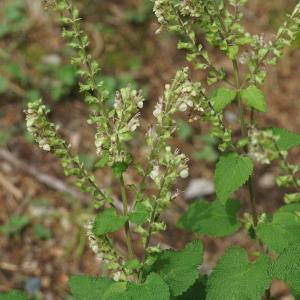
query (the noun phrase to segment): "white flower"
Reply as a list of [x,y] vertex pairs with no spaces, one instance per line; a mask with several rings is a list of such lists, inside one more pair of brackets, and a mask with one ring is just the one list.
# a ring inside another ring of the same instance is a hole
[[139,101],[137,104],[137,107],[141,109],[143,108],[143,101]]
[[140,113],[137,113],[128,123],[128,127],[129,131],[133,132],[134,131],[138,128],[140,124],[139,121],[138,117],[140,116]]
[[158,118],[159,116],[162,112],[162,103],[160,102],[156,104],[155,109],[153,112],[154,117]]
[[188,169],[183,169],[182,171],[181,169],[180,176],[180,177],[184,179],[188,177],[189,176],[189,172]]
[[183,104],[182,102],[179,106],[179,110],[182,112],[185,112],[186,111],[188,107],[187,104],[183,102]]
[[51,149],[49,144],[46,144],[42,146],[42,148],[44,151],[48,151],[48,153]]
[[150,176],[154,181],[156,178],[159,174],[159,166],[154,166],[153,170],[151,171]]
[[121,272],[116,272],[113,277],[113,278],[115,281],[119,281],[121,276]]

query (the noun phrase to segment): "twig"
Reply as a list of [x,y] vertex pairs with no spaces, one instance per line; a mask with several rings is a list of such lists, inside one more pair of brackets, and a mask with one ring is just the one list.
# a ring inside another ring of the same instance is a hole
[[8,180],[5,177],[1,172],[0,175],[0,185],[1,185],[10,193],[17,199],[21,199],[22,197],[23,196],[21,191],[16,187]]
[[29,174],[34,177],[40,182],[50,187],[51,188],[60,192],[67,193],[74,197],[86,202],[88,201],[89,197],[71,187],[63,181],[56,178],[50,175],[44,173],[40,171],[36,168],[20,160],[15,156],[7,150],[3,148],[0,148],[0,159],[6,160],[17,168]]

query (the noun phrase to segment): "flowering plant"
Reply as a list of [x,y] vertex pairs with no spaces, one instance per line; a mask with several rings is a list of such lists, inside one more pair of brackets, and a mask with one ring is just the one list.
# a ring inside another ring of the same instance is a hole
[[[273,279],[283,280],[288,283],[295,297],[300,297],[300,217],[300,181],[296,176],[299,167],[288,162],[288,150],[300,143],[300,135],[280,128],[259,128],[256,119],[256,114],[266,111],[267,107],[264,95],[260,88],[267,75],[267,65],[274,65],[282,55],[285,47],[291,45],[296,36],[300,21],[300,3],[298,3],[271,41],[265,41],[263,37],[246,32],[241,24],[246,0],[154,0],[154,11],[160,25],[158,33],[165,29],[176,33],[180,39],[177,47],[185,50],[187,59],[198,70],[205,72],[207,80],[202,83],[190,80],[188,68],[179,70],[170,84],[166,84],[164,94],[158,101],[153,112],[155,122],[147,133],[147,165],[142,164],[131,156],[130,145],[140,124],[140,112],[145,100],[142,92],[126,87],[116,92],[113,108],[107,105],[108,93],[99,79],[100,67],[90,54],[88,37],[81,28],[79,12],[70,0],[54,0],[54,6],[61,15],[64,36],[75,51],[72,61],[81,77],[80,89],[91,112],[88,123],[96,126],[95,145],[100,167],[109,166],[119,184],[123,210],[118,210],[117,200],[109,190],[98,186],[95,176],[89,173],[67,143],[59,134],[59,130],[47,118],[48,111],[41,100],[28,104],[26,115],[28,129],[43,150],[50,151],[59,158],[66,175],[76,177],[76,186],[93,197],[98,214],[91,218],[86,226],[91,248],[99,259],[104,261],[110,271],[110,277],[73,276],[68,283],[75,299],[145,299],[154,300],[183,299],[206,299],[211,300],[226,299],[271,299],[270,288]],[[162,250],[158,243],[153,243],[153,236],[167,228],[160,215],[178,193],[171,190],[178,177],[188,178],[188,158],[177,149],[172,149],[168,142],[176,129],[175,113],[193,110],[197,120],[208,122],[211,126],[211,134],[219,140],[218,147],[221,154],[215,173],[216,201],[200,201],[192,204],[188,211],[181,216],[178,227],[194,233],[216,237],[228,236],[239,230],[243,224],[253,241],[256,259],[249,263],[246,251],[238,246],[231,247],[220,259],[215,268],[209,276],[201,274],[198,269],[202,263],[203,247],[199,238],[180,251]],[[279,159],[284,174],[277,178],[277,184],[281,187],[292,187],[297,191],[284,195],[285,204],[273,216],[266,213],[259,214],[257,209],[254,184],[252,179],[255,163],[268,164]],[[237,105],[240,117],[240,134],[232,134],[233,130],[224,122],[223,113],[228,105]],[[237,216],[241,200],[232,200],[231,195],[245,185],[249,192],[250,214],[245,213],[240,220]],[[216,66],[207,46],[218,48],[232,64],[232,74]],[[117,251],[112,234],[122,228],[126,236],[127,254],[123,255]],[[140,181],[129,186],[123,178],[129,167],[135,169],[140,177]],[[138,257],[135,250],[137,242],[143,248],[143,255]],[[132,193],[131,206],[128,200],[129,188]],[[205,42],[199,39],[200,34],[205,37]]]

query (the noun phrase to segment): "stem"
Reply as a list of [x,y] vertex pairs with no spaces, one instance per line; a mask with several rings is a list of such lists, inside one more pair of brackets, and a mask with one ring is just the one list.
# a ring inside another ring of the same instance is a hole
[[[125,233],[129,259],[133,259],[134,257],[134,253],[132,244],[132,240],[129,223],[129,220],[127,220],[125,224]],[[120,179],[121,192],[122,196],[123,208],[123,215],[128,218],[128,211],[127,198],[124,181],[123,174]]]
[[233,63],[235,82],[236,83],[237,97],[239,110],[241,127],[242,136],[243,138],[247,137],[247,132],[244,115],[243,105],[241,97],[241,87],[240,82],[239,69],[238,64],[236,59],[235,59],[231,62]]
[[[184,23],[182,19],[173,5],[172,7],[174,12],[177,18],[182,31],[189,40],[192,45],[193,49],[193,51],[198,53],[200,54],[205,64],[207,64],[212,71],[218,74],[219,72],[210,61],[209,59],[208,59],[200,53],[199,52],[199,50],[195,40],[192,38],[191,37],[187,29],[186,28]],[[233,84],[225,77],[222,79],[228,84],[231,86],[233,86]]]
[[270,289],[267,289],[265,292],[265,300],[271,300],[271,293]]
[[255,193],[253,183],[253,178],[251,175],[247,183],[249,193],[251,209],[253,220],[253,224],[256,229],[258,223],[257,208]]
[[[233,63],[235,82],[236,82],[237,96],[238,104],[239,108],[240,120],[242,135],[243,138],[247,137],[247,129],[246,125],[245,120],[243,105],[241,97],[241,90],[240,79],[238,63],[236,59],[235,59],[231,62]],[[257,207],[255,194],[253,184],[253,180],[252,176],[250,176],[247,182],[247,186],[248,188],[252,215],[254,228],[256,228],[258,221]],[[247,147],[244,149],[247,154],[248,150]]]

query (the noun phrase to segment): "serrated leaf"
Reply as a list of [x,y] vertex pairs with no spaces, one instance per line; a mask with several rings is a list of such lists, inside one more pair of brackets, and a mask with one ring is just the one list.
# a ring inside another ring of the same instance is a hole
[[225,88],[218,88],[213,94],[211,98],[214,108],[217,112],[220,112],[229,104],[235,99],[237,93],[235,91]]
[[249,87],[242,91],[241,95],[243,100],[251,107],[257,110],[257,111],[264,112],[266,111],[266,105],[265,98],[263,92],[254,85],[250,85]]
[[68,282],[69,287],[72,294],[74,298],[74,300],[90,300],[94,299],[103,300],[102,296],[105,292],[111,285],[115,283],[112,279],[105,277],[94,277],[90,276],[76,275],[77,276],[72,276]]
[[100,236],[105,234],[108,233],[114,232],[118,230],[123,227],[127,219],[125,216],[121,216],[117,214],[116,210],[113,208],[108,208],[103,212],[97,215],[94,222],[92,231],[96,236]]
[[182,215],[178,223],[177,222],[177,227],[193,232],[197,233],[206,234],[212,237],[221,237],[229,235],[233,233],[239,229],[241,225],[239,221],[236,216],[240,208],[240,202],[233,200],[227,200],[225,204],[219,201],[215,201],[211,203],[202,199],[201,201],[198,201],[191,205],[188,211]]
[[221,157],[217,164],[215,174],[215,178],[216,192],[219,200],[223,201],[227,200],[231,193],[232,193],[241,187],[249,178],[253,171],[253,163],[251,159],[245,156],[241,156],[235,153],[230,153]]
[[[127,291],[127,282],[115,282],[106,289],[104,294],[103,294],[102,298],[96,298],[98,300],[131,300],[128,295],[126,291]],[[94,298],[90,298],[90,300],[93,300]]]
[[206,298],[206,290],[207,278],[206,276],[202,276],[200,277],[199,277],[192,287],[191,287],[185,292],[180,296],[176,297],[176,300],[205,300]]
[[280,150],[284,150],[286,151],[292,148],[293,147],[300,145],[300,134],[293,132],[283,128],[272,128],[272,130],[273,134],[279,136],[279,141],[278,139],[277,144]]
[[273,217],[273,221],[258,224],[256,233],[259,238],[269,249],[279,253],[285,249],[290,243],[300,242],[300,204],[292,204],[283,207],[276,212]]
[[294,296],[298,296],[296,299],[300,296],[300,263],[299,265],[300,257],[300,242],[290,245],[284,250],[273,264],[270,273],[272,277],[287,282],[293,291]]
[[235,246],[226,251],[226,252],[219,260],[216,267],[208,278],[207,289],[207,296],[206,300],[214,300],[218,299],[227,300],[240,300],[244,299],[255,300],[261,300],[265,291],[271,284],[272,280],[268,273],[268,270],[271,264],[271,260],[267,255],[262,255],[253,263],[248,262],[248,256],[246,251],[239,247]]
[[127,295],[130,297],[127,299],[134,300],[169,300],[170,298],[170,293],[168,285],[164,281],[159,275],[155,273],[151,273],[147,278],[144,284],[140,285],[129,283],[128,282],[127,291]]
[[136,205],[135,209],[134,211],[129,213],[129,218],[132,223],[139,225],[141,225],[145,223],[149,217],[150,213],[148,210],[142,203],[138,202]]
[[185,248],[179,251],[167,250],[161,253],[158,257],[153,267],[153,271],[159,274],[169,287],[172,296],[179,296],[195,283],[199,275],[198,268],[201,264],[203,259],[203,247],[201,241],[194,241],[185,246]]

